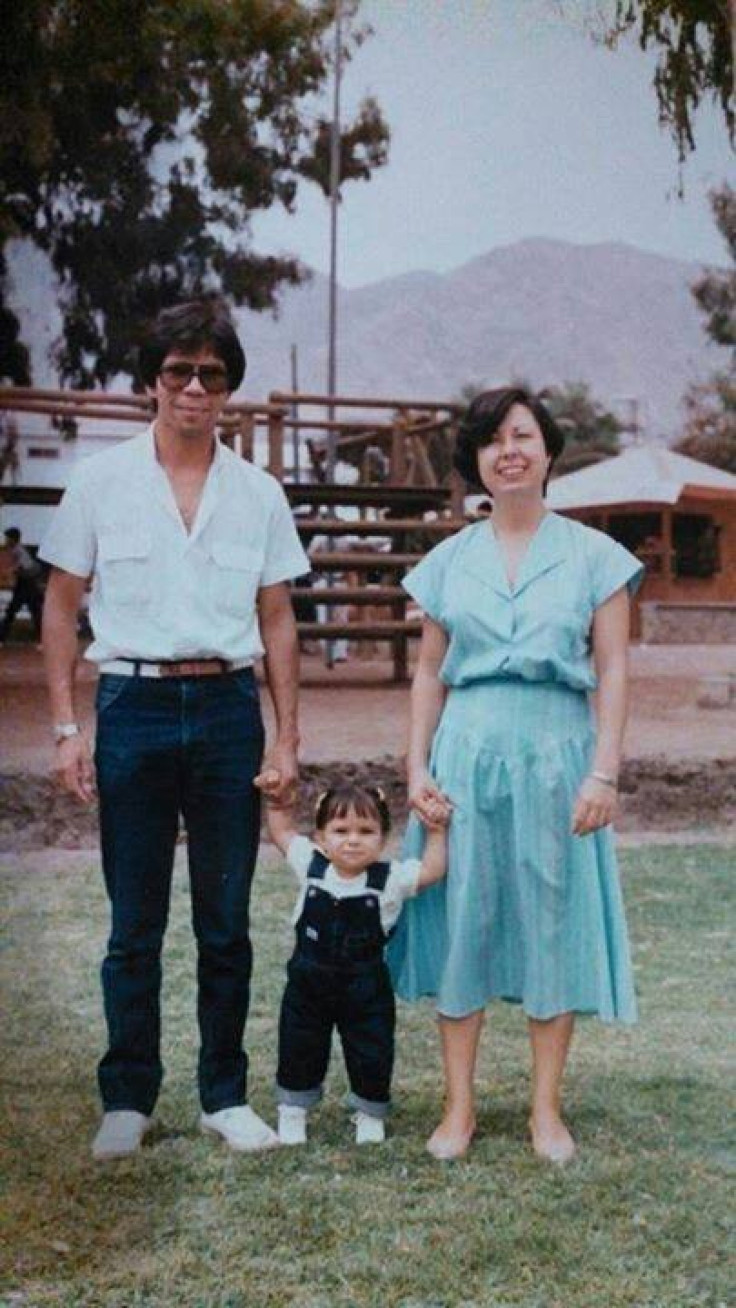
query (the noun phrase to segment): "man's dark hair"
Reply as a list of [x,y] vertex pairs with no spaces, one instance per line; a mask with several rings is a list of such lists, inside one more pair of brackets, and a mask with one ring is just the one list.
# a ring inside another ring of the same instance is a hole
[[5,530],[4,534],[7,540],[8,540],[14,544],[20,543],[21,539],[21,533],[19,529],[14,527],[12,527]]
[[454,454],[454,466],[470,487],[485,490],[478,471],[478,451],[491,443],[493,437],[514,405],[522,405],[530,411],[540,427],[547,452],[551,457],[550,469],[564,447],[564,435],[539,398],[522,387],[501,387],[482,392],[472,400],[459,425]]
[[203,298],[180,304],[162,311],[149,329],[140,347],[138,361],[140,375],[146,386],[154,386],[164,360],[171,351],[195,352],[209,347],[221,359],[227,370],[229,392],[236,390],[245,375],[246,359],[233,325],[227,306],[217,298]]

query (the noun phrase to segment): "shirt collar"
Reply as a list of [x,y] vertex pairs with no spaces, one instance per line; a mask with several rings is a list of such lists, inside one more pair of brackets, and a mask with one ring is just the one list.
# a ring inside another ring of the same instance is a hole
[[[169,479],[157,456],[155,440],[155,420],[143,434],[143,443],[146,471],[151,475],[154,492],[159,503],[176,521],[183,531],[185,530]],[[223,445],[219,437],[215,434],[214,452],[203,488],[197,515],[191,532],[187,534],[187,539],[190,544],[198,538],[211,517],[217,502],[225,459]]]
[[[143,445],[147,462],[152,463],[157,467],[161,467],[157,457],[155,441],[155,419],[142,434]],[[209,472],[216,471],[219,477],[224,462],[223,443],[216,432],[213,456]]]

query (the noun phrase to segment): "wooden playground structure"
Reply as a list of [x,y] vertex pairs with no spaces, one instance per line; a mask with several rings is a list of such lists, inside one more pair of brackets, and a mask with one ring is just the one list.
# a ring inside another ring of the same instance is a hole
[[[312,574],[292,588],[301,639],[326,641],[328,664],[335,641],[389,642],[394,680],[403,682],[408,674],[408,642],[420,634],[421,624],[399,582],[404,574],[433,543],[465,525],[463,483],[451,469],[450,451],[459,409],[453,402],[272,392],[266,403],[229,401],[220,419],[219,436],[239,456],[252,460],[259,454],[265,467],[284,485],[301,538],[310,555]],[[96,423],[129,422],[141,426],[151,421],[153,411],[147,396],[8,387],[0,390],[0,408],[21,417],[25,414],[46,415],[60,432],[59,441],[80,438]],[[0,501],[15,505],[54,505],[61,497],[63,487],[4,483],[13,450],[0,451]],[[330,455],[353,466],[356,479],[348,484],[329,479]],[[301,450],[307,451],[308,467],[301,467]]]

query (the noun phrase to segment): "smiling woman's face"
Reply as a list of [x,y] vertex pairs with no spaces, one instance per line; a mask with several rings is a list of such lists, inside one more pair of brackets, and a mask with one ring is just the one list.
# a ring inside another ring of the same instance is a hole
[[480,480],[496,501],[500,496],[524,494],[541,497],[551,458],[546,449],[541,429],[533,414],[522,404],[514,404],[487,445],[480,448],[477,455]]

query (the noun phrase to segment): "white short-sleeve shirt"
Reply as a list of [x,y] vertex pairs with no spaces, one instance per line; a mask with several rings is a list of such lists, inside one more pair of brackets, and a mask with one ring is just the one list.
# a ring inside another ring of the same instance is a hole
[[192,531],[186,531],[167,477],[156,456],[153,426],[143,433],[85,461],[77,468],[38,552],[46,562],[81,577],[93,577],[89,614],[94,640],[85,657],[97,663],[124,657],[158,661],[217,657],[230,661],[253,661],[263,653],[256,612],[257,590],[308,572],[311,564],[302,548],[284,492],[275,478],[235,455],[218,440]]
[[[417,858],[403,861],[391,860],[389,873],[384,890],[376,893],[379,900],[381,925],[386,934],[394,926],[400,914],[404,901],[418,893],[421,862]],[[296,876],[300,886],[300,891],[292,917],[292,923],[296,924],[301,914],[307,887],[307,874],[314,854],[318,847],[305,836],[298,835],[293,837],[286,852],[287,863]],[[335,898],[363,896],[368,893],[367,872],[353,877],[343,877],[337,872],[332,863],[328,863],[319,885]]]

